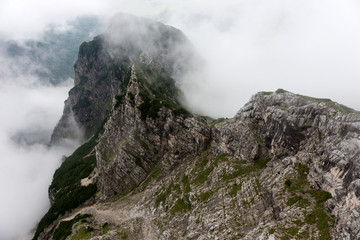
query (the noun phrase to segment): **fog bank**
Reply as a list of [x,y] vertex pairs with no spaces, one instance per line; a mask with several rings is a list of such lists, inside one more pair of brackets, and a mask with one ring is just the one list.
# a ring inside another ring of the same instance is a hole
[[0,89],[0,150],[1,154],[0,169],[0,190],[2,194],[0,208],[0,240],[23,239],[30,239],[29,233],[36,225],[49,206],[49,202],[47,192],[48,187],[51,182],[53,173],[60,163],[62,155],[70,153],[73,149],[50,148],[46,145],[50,139],[50,135],[62,112],[63,105],[63,101],[66,97],[69,85],[56,87],[43,86],[39,86],[35,83],[26,83],[27,78],[23,79],[12,78],[2,82]]
[[[41,39],[43,32],[51,26],[60,32],[72,29],[68,21],[80,15],[94,14],[101,17],[106,22],[117,12],[125,12],[153,19],[178,28],[187,35],[201,59],[194,68],[199,70],[190,73],[178,79],[178,83],[185,95],[185,104],[194,112],[215,117],[231,117],[250,99],[251,95],[259,91],[274,91],[279,88],[305,95],[330,99],[359,110],[358,92],[360,88],[360,0],[320,0],[316,1],[260,0],[228,0],[220,1],[198,0],[193,1],[167,0],[151,0],[117,1],[113,0],[77,1],[64,0],[60,2],[37,0],[28,1],[16,0],[2,0],[0,4],[0,42],[10,40],[24,41],[28,39]],[[25,75],[15,69],[30,62],[9,62],[0,51],[0,148],[2,155],[0,159],[0,189],[2,196],[0,203],[0,240],[17,239],[29,239],[25,236],[36,224],[47,209],[48,205],[47,189],[54,171],[59,164],[61,156],[71,152],[67,149],[49,149],[46,144],[54,127],[61,115],[64,101],[72,84],[71,80],[56,86],[49,85],[31,75]],[[35,68],[43,66],[28,66]]]

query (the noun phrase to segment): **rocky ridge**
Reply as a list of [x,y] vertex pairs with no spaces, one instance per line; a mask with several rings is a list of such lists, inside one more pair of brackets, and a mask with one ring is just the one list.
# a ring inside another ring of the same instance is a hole
[[[63,116],[53,136],[55,142],[68,134],[64,125],[72,112],[75,120],[85,131],[85,135],[91,139],[65,160],[55,174],[49,190],[52,201],[52,207],[39,224],[35,239],[249,239],[358,239],[360,227],[359,203],[360,117],[357,112],[326,99],[315,99],[279,90],[273,93],[260,91],[231,119],[214,120],[189,113],[180,106],[176,99],[178,92],[173,77],[185,68],[178,65],[171,54],[163,56],[166,51],[151,51],[142,44],[129,46],[128,40],[111,46],[119,50],[118,54],[106,55],[107,42],[103,42],[94,50],[99,37],[92,42],[82,45],[75,68],[76,72],[75,88],[70,91]],[[118,15],[119,20],[116,29],[124,29],[124,16]],[[84,94],[88,97],[89,104],[81,104],[76,108]],[[105,69],[107,73],[99,85],[100,73]],[[130,21],[143,24],[145,19]],[[178,43],[183,44],[186,38],[181,37]],[[81,50],[85,45],[88,51]],[[134,40],[132,32],[129,39]],[[155,26],[149,20],[148,25]],[[74,198],[81,199],[73,203]]]

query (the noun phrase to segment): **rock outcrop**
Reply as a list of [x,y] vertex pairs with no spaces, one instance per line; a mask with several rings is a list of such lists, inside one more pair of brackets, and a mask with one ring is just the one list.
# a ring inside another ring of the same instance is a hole
[[63,137],[70,136],[65,124],[71,116],[84,131],[88,141],[66,159],[56,172],[50,188],[52,207],[40,222],[34,239],[75,239],[81,237],[89,239],[328,239],[360,239],[360,184],[359,180],[360,148],[360,113],[328,100],[312,98],[298,95],[282,90],[258,93],[231,119],[214,120],[189,113],[178,104],[177,97],[179,92],[173,79],[181,72],[186,71],[186,59],[192,58],[187,40],[179,31],[162,24],[118,14],[107,33],[80,47],[79,58],[75,66],[76,76],[74,89],[70,91],[63,116],[53,135],[54,144]]
[[100,127],[103,126],[113,107],[115,96],[124,94],[131,75],[132,67],[134,63],[145,63],[152,66],[159,73],[164,71],[173,77],[185,72],[185,64],[188,64],[194,57],[191,50],[192,47],[183,33],[176,29],[157,22],[155,22],[127,14],[117,14],[113,19],[107,31],[102,35],[95,37],[93,41],[81,44],[79,51],[78,59],[74,67],[75,73],[74,86],[69,93],[69,98],[65,101],[65,105],[63,115],[55,129],[52,136],[52,144],[58,144],[63,140],[68,138],[72,139],[77,138],[83,141],[84,137],[76,132],[79,127],[86,139],[95,134]]

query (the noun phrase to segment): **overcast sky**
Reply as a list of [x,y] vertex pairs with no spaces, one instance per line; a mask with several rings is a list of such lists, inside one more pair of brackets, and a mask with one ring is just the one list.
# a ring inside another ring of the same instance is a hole
[[359,0],[305,0],[299,1],[277,0],[194,0],[190,1],[174,0],[93,1],[77,0],[52,1],[36,0],[29,1],[13,0],[2,0],[0,4],[0,33],[15,38],[34,37],[50,23],[66,28],[66,20],[85,14],[95,14],[109,18],[118,11],[127,12],[161,21],[179,28],[187,35],[194,44],[198,52],[205,60],[205,67],[203,72],[183,80],[182,86],[193,110],[213,116],[231,116],[255,93],[261,90],[274,91],[279,88],[316,97],[326,97],[360,110],[360,102],[356,99],[360,83],[360,13]]
[[[299,1],[279,0],[152,0],[129,0],[125,1],[105,0],[92,1],[84,0],[64,0],[60,1],[48,0],[0,0],[0,39],[12,39],[21,40],[40,37],[44,29],[50,25],[56,26],[60,30],[68,28],[66,22],[84,14],[95,14],[107,20],[116,12],[126,12],[154,19],[176,27],[183,31],[193,43],[197,52],[205,62],[200,71],[178,81],[185,94],[188,106],[196,112],[215,117],[231,117],[250,99],[251,95],[259,91],[274,91],[281,88],[297,93],[316,97],[329,98],[353,108],[360,110],[359,92],[360,86],[360,0],[303,0]],[[38,219],[46,209],[48,203],[46,190],[54,170],[58,165],[63,151],[51,150],[40,144],[28,146],[16,145],[11,138],[13,134],[24,130],[50,132],[61,115],[63,104],[71,84],[56,87],[44,86],[30,76],[13,76],[6,71],[6,60],[0,55],[0,149],[2,153],[0,160],[0,190],[2,194],[0,201],[0,240],[4,240],[5,229],[8,237],[15,237],[14,231],[21,235],[19,229],[30,230]]]

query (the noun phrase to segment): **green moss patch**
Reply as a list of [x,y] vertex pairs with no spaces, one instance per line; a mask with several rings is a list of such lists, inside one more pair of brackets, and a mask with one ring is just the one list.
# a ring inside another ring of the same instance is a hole
[[55,171],[52,182],[49,188],[55,193],[55,199],[48,211],[40,221],[37,228],[33,239],[37,239],[40,233],[61,215],[79,206],[93,196],[97,191],[97,186],[93,184],[86,186],[81,186],[80,181],[82,179],[88,177],[95,167],[96,159],[91,153],[96,144],[95,137],[81,146],[70,156],[66,158],[59,168]]
[[84,220],[87,218],[91,217],[91,215],[87,214],[82,215],[78,214],[76,217],[69,221],[62,221],[58,226],[55,231],[53,235],[53,239],[56,240],[65,240],[68,236],[72,234],[72,228],[74,224],[82,220]]

